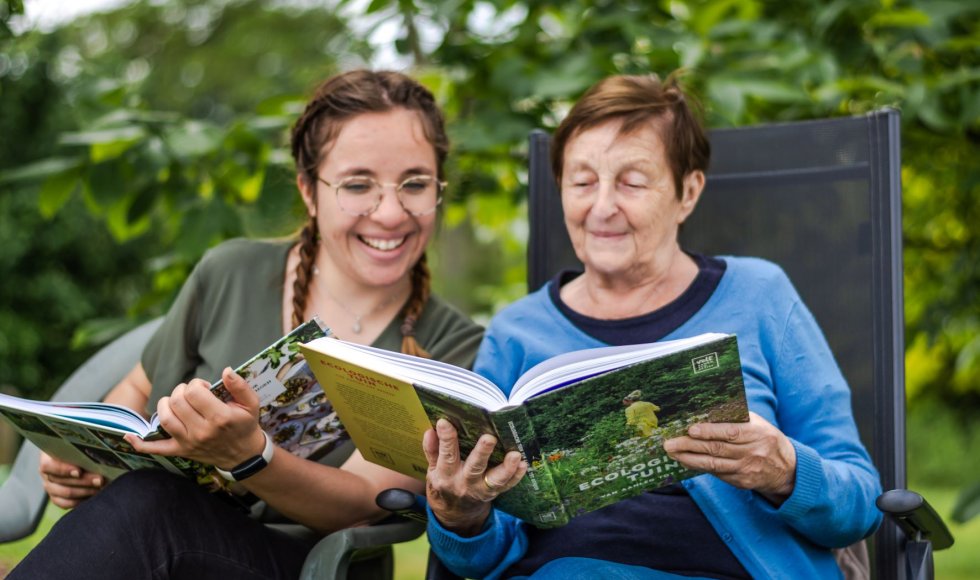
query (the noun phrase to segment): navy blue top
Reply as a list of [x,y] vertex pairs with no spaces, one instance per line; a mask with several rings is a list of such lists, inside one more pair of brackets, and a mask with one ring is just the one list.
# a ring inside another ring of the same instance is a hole
[[[586,557],[645,567],[687,576],[727,579],[751,578],[681,484],[675,484],[621,501],[601,509],[572,519],[570,523],[558,529],[542,529],[526,526],[529,548],[525,556],[505,571],[504,576],[528,576],[547,563],[562,557]],[[560,286],[577,277],[581,272],[565,271],[558,274],[549,291],[550,298],[561,313],[578,328],[593,337],[611,345],[634,344],[657,341],[683,324],[705,304],[715,290],[726,268],[724,260],[692,254],[700,270],[689,288],[671,303],[655,311],[631,318],[614,320],[601,320],[585,316],[572,310],[560,299]],[[597,545],[593,540],[598,536],[605,540]]]

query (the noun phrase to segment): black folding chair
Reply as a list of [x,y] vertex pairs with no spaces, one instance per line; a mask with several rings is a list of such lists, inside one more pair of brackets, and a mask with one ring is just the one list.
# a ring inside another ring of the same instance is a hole
[[[882,477],[884,493],[877,506],[890,515],[870,543],[872,570],[878,579],[932,578],[932,551],[947,548],[954,542],[943,521],[919,495],[906,490],[905,411],[899,113],[884,109],[864,116],[710,131],[712,162],[699,205],[682,230],[682,248],[703,254],[759,256],[775,262],[785,270],[821,326],[853,392],[852,402],[861,437]],[[528,289],[533,292],[563,268],[580,268],[565,230],[559,192],[552,176],[549,157],[550,135],[536,130],[530,137]]]

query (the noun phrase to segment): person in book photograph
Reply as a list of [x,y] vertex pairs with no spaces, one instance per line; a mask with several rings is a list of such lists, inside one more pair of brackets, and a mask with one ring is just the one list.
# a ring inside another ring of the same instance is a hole
[[624,410],[627,424],[635,428],[642,437],[649,437],[658,426],[658,419],[656,413],[662,410],[658,406],[648,401],[641,400],[642,392],[638,389],[629,393],[623,400]]
[[[327,78],[314,92],[292,129],[291,148],[296,167],[296,189],[306,208],[307,222],[296,236],[274,240],[231,240],[209,250],[196,266],[132,372],[105,399],[148,415],[155,410],[171,439],[149,442],[128,438],[137,452],[188,458],[225,469],[237,484],[265,503],[253,506],[254,519],[218,496],[205,494],[193,481],[159,470],[134,470],[106,484],[100,477],[53,457],[42,455],[41,473],[53,504],[72,509],[10,574],[8,578],[296,578],[308,551],[323,533],[376,520],[386,515],[374,502],[377,492],[393,486],[423,492],[423,483],[365,461],[355,450],[345,462],[338,451],[315,463],[270,445],[259,425],[256,394],[228,365],[239,365],[315,315],[341,339],[471,367],[483,329],[431,291],[426,248],[436,228],[442,199],[450,189],[442,167],[450,149],[442,115],[431,92],[408,76],[397,72],[354,70]],[[289,536],[262,523],[272,518],[304,525],[306,533]],[[226,403],[217,399],[207,387],[220,375],[233,399]]]
[[623,500],[574,519],[563,527],[542,530],[494,508],[491,502],[519,482],[527,470],[518,452],[509,452],[502,463],[487,462],[496,440],[487,434],[463,461],[452,424],[443,420],[425,434],[424,446],[429,465],[427,484],[429,542],[436,555],[452,571],[464,577],[601,578],[708,578],[840,577],[833,549],[856,545],[876,530],[882,518],[874,503],[881,490],[880,478],[860,440],[851,409],[849,388],[818,325],[785,273],[773,263],[750,257],[700,255],[679,246],[678,231],[698,204],[710,158],[710,144],[698,115],[698,104],[673,75],[665,80],[650,76],[612,76],[597,83],[574,105],[554,133],[551,154],[568,233],[583,271],[563,271],[539,290],[498,312],[489,325],[473,368],[507,392],[518,376],[538,363],[566,351],[685,338],[709,331],[736,334],[750,416],[749,422],[695,422],[661,444],[670,459],[704,474]]

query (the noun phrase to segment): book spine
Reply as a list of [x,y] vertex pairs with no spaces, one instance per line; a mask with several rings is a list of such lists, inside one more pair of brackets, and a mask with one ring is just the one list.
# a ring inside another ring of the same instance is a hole
[[541,455],[541,451],[531,423],[523,407],[516,407],[497,411],[490,416],[495,428],[500,446],[506,451],[517,450],[522,456],[528,467],[527,472],[518,484],[495,501],[495,506],[508,513],[541,528],[557,527],[566,524],[569,520],[569,515],[553,481],[552,475]]

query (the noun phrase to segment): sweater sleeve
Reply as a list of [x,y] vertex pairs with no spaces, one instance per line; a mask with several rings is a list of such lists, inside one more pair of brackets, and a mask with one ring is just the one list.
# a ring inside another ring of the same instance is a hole
[[493,509],[481,533],[472,537],[462,537],[444,528],[438,521],[430,508],[428,514],[428,539],[432,550],[444,565],[455,574],[467,578],[499,578],[505,570],[522,558],[528,548],[528,538],[520,520],[503,512]]
[[778,510],[779,517],[791,527],[815,543],[827,547],[847,546],[873,533],[882,519],[873,501],[881,492],[880,478],[860,440],[851,410],[850,391],[813,316],[798,299],[789,315],[773,367],[773,377],[778,401],[777,418],[780,429],[790,438],[798,456],[794,491]]

